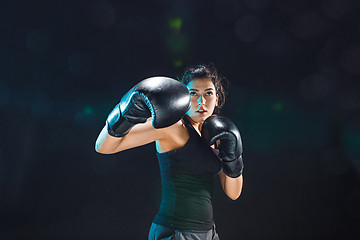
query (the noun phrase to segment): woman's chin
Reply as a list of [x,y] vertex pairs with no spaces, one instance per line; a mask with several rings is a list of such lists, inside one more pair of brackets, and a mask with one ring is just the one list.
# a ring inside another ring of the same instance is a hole
[[197,117],[197,122],[202,123],[211,115],[205,114],[203,115],[201,115]]
[[191,116],[187,115],[191,120],[192,121],[195,123],[203,123],[207,118],[211,116],[212,115],[206,114],[198,114]]

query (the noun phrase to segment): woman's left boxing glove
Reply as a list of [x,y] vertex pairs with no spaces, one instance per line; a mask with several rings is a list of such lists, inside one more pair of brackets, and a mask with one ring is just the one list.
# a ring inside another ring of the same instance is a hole
[[202,126],[201,133],[202,136],[209,146],[213,145],[218,139],[220,142],[218,149],[219,151],[219,157],[222,161],[223,172],[230,177],[235,178],[239,177],[242,173],[244,167],[243,163],[242,154],[242,143],[240,133],[238,129],[232,121],[222,116],[211,116],[205,120]]

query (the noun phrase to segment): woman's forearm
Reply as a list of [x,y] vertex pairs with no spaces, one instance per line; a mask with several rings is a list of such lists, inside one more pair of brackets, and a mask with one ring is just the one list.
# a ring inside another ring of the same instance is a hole
[[113,137],[109,135],[107,129],[107,125],[105,125],[103,129],[101,131],[96,141],[95,146],[95,151],[99,153],[106,154],[111,154],[116,152],[115,150],[120,143],[122,138],[120,137]]
[[243,177],[241,174],[239,177],[235,178],[231,178],[221,171],[219,174],[221,184],[223,189],[227,196],[233,200],[236,200],[240,195],[242,190],[243,182]]

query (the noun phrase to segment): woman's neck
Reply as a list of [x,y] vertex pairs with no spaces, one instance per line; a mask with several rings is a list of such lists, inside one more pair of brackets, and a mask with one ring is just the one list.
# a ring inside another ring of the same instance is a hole
[[197,122],[193,121],[190,117],[186,115],[186,117],[189,121],[190,123],[193,127],[199,134],[201,137],[201,130],[203,123],[204,122]]

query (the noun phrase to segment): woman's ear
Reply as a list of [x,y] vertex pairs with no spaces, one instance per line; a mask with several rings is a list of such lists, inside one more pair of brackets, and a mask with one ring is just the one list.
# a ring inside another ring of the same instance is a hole
[[216,94],[216,100],[215,107],[219,106],[218,105],[218,100],[219,96],[220,95]]

